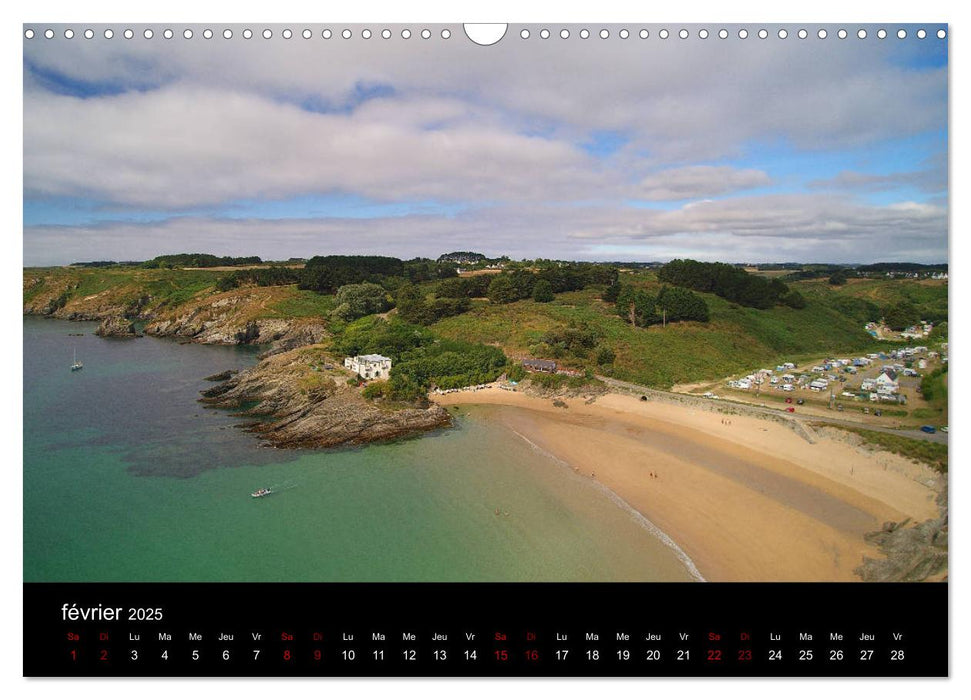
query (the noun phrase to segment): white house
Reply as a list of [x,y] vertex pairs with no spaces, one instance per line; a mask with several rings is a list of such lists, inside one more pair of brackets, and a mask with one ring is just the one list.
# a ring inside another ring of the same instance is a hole
[[390,358],[375,354],[369,354],[345,358],[344,363],[345,368],[349,369],[365,379],[388,379],[390,375],[390,371],[392,362]]

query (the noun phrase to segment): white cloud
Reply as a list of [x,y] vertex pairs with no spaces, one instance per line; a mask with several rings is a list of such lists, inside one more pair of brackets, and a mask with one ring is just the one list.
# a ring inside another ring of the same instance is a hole
[[425,215],[363,219],[338,218],[270,220],[235,220],[200,218],[174,218],[154,223],[119,223],[82,227],[33,226],[25,230],[24,255],[27,265],[56,264],[101,258],[140,259],[191,249],[229,255],[260,255],[267,259],[334,253],[379,253],[403,257],[434,256],[450,250],[476,250],[515,257],[557,257],[579,259],[630,259],[653,260],[688,255],[710,260],[747,261],[811,260],[830,262],[871,262],[902,257],[916,262],[947,260],[946,209],[931,205],[905,202],[891,206],[865,206],[844,198],[815,194],[811,195],[741,197],[730,200],[699,202],[671,211],[627,207],[538,205],[526,203],[471,209],[452,217]]
[[94,99],[31,93],[25,95],[24,186],[27,196],[83,196],[127,205],[172,208],[212,204],[246,198],[281,199],[301,194],[344,192],[384,201],[416,199],[461,200],[575,199],[599,190],[603,180],[590,156],[570,144],[546,138],[523,136],[487,120],[473,120],[471,108],[456,101],[401,100],[401,120],[393,99],[346,114],[319,114],[252,94],[181,86]]
[[698,165],[666,170],[647,176],[639,183],[633,196],[650,201],[679,200],[716,196],[769,185],[772,181],[765,171],[754,169],[739,169],[729,166]]
[[852,171],[843,171],[831,178],[815,180],[807,183],[811,189],[845,192],[849,191],[878,192],[893,190],[903,187],[913,187],[923,192],[937,193],[946,191],[948,185],[946,163],[937,167],[925,170],[884,174],[864,173]]

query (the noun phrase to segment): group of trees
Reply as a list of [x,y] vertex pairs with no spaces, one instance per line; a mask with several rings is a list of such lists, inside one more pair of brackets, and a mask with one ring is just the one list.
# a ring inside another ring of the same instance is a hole
[[795,308],[805,308],[805,300],[799,292],[789,289],[787,285],[777,278],[771,279],[750,274],[738,267],[724,263],[705,263],[692,260],[676,259],[658,269],[657,275],[659,281],[697,291],[713,293],[721,297],[744,306],[762,309],[768,309],[779,303]]
[[921,321],[921,312],[919,308],[909,301],[904,300],[888,305],[883,311],[883,320],[885,325],[892,330],[900,331],[918,323]]
[[463,313],[471,308],[471,300],[467,297],[450,298],[450,297],[428,299],[422,288],[407,284],[397,289],[396,302],[398,315],[402,320],[412,323],[423,325],[430,325],[443,318]]
[[220,291],[225,291],[250,284],[258,286],[273,286],[295,284],[300,282],[303,270],[281,266],[274,266],[265,268],[251,268],[234,271],[217,279],[216,288]]
[[217,280],[217,288],[223,291],[249,284],[260,286],[271,286],[297,284],[298,288],[331,295],[343,286],[368,282],[380,285],[390,292],[403,285],[457,277],[454,265],[440,264],[431,260],[420,258],[404,261],[397,258],[381,256],[316,256],[307,260],[303,268],[276,266],[235,271]]
[[392,366],[390,385],[392,399],[412,399],[424,396],[432,385],[445,389],[462,387],[494,381],[502,374],[508,361],[502,350],[493,346],[463,341],[441,340],[433,344],[423,346],[405,355],[398,364]]
[[485,274],[466,277],[456,277],[440,281],[435,290],[436,297],[444,298],[478,298],[487,296],[488,291],[492,276]]
[[694,320],[705,322],[709,320],[709,309],[703,298],[684,288],[662,286],[657,295],[653,295],[645,290],[628,285],[621,285],[616,296],[616,313],[634,326],[643,327],[670,322]]
[[437,263],[477,264],[487,259],[485,255],[480,253],[468,251],[456,251],[439,256]]
[[568,353],[580,358],[586,358],[590,351],[595,348],[599,339],[599,334],[584,323],[571,322],[568,326],[551,329],[543,334],[541,341],[549,347],[553,356],[559,358]]
[[143,263],[141,267],[148,268],[198,267],[203,268],[207,267],[253,265],[263,263],[259,256],[236,257],[228,256],[216,256],[211,254],[197,253],[181,253],[177,254],[159,256]]
[[379,285],[366,282],[359,284],[345,285],[339,288],[336,294],[336,301],[337,305],[333,312],[336,317],[345,321],[349,321],[372,314],[385,312],[393,307],[387,291]]
[[542,302],[552,301],[554,294],[571,291],[576,291],[592,285],[609,285],[617,281],[617,269],[610,266],[591,263],[554,263],[546,262],[540,264],[537,270],[518,269],[493,276],[487,290],[487,297],[494,303],[510,303],[529,298]]
[[366,282],[379,282],[382,278],[390,276],[402,276],[404,272],[404,262],[397,258],[381,256],[332,256],[315,256],[307,260],[297,283],[298,288],[329,294],[335,293],[341,286]]

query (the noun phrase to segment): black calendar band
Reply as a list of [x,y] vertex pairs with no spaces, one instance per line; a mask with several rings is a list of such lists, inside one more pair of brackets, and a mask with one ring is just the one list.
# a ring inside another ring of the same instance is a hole
[[648,584],[642,583],[568,584],[564,583],[388,584],[152,583],[118,584],[24,583],[24,676],[134,676],[159,677],[252,676],[471,676],[592,676],[681,677],[686,676],[923,677],[948,675],[947,584]]

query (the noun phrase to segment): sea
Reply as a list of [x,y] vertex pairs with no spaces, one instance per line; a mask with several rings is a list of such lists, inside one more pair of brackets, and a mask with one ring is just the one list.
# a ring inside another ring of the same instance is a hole
[[[451,407],[456,426],[414,438],[350,449],[288,450],[263,447],[259,437],[242,429],[247,420],[197,402],[201,391],[213,385],[204,377],[257,363],[256,347],[190,345],[166,338],[103,339],[93,334],[98,324],[24,317],[23,573],[25,582],[78,582],[137,581],[294,582],[689,581],[693,577],[669,542],[614,495],[537,448],[492,417],[497,407]],[[274,494],[257,500],[249,494],[264,486]],[[84,369],[71,372],[75,352]]]

